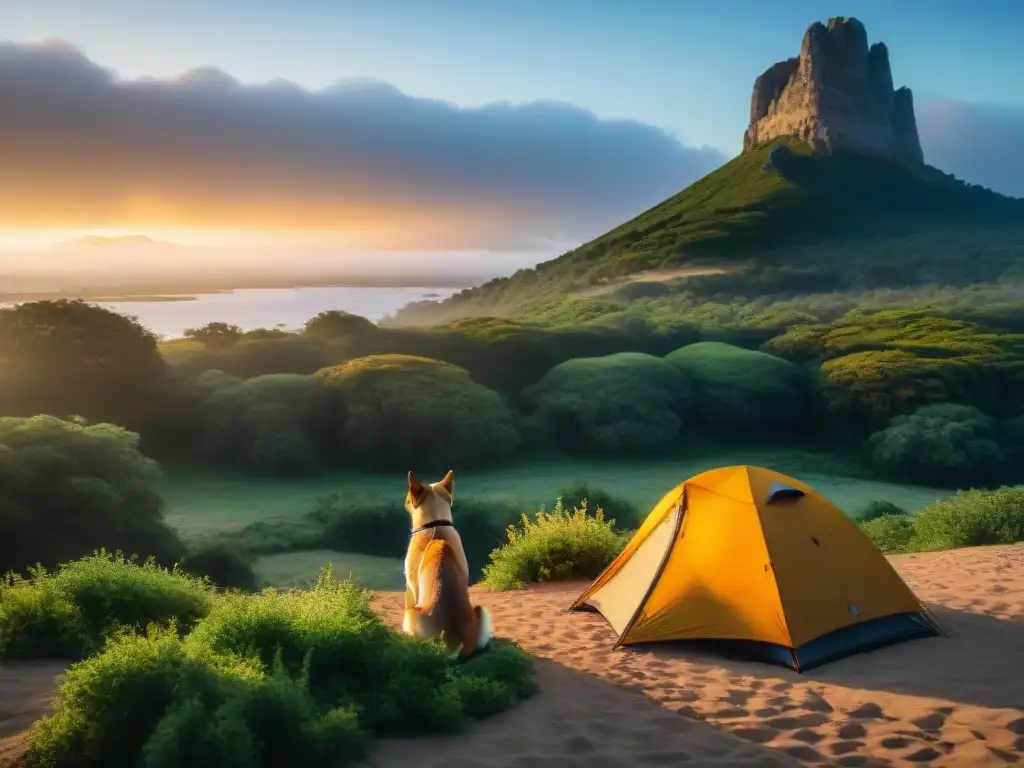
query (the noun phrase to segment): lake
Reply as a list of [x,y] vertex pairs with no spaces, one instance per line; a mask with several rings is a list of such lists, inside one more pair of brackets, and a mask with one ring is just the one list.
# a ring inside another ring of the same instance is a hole
[[308,287],[281,289],[243,289],[222,293],[200,294],[186,301],[182,299],[103,302],[103,306],[120,313],[136,316],[140,323],[161,336],[168,338],[180,337],[186,329],[198,327],[210,322],[218,321],[236,325],[245,330],[268,328],[297,329],[312,317],[325,310],[343,310],[377,322],[411,302],[445,298],[460,290],[455,288],[335,287]]

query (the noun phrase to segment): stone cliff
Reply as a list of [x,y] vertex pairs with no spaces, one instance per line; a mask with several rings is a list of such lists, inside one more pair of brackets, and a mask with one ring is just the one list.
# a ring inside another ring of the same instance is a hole
[[856,18],[831,18],[826,26],[817,21],[805,32],[799,57],[775,64],[755,80],[752,94],[750,124],[744,135],[744,151],[780,137],[793,137],[808,142],[818,151],[831,152],[839,149],[853,152],[888,155],[916,163],[924,163],[918,135],[911,91],[906,88],[894,89],[887,48],[880,42],[869,47],[865,27]]

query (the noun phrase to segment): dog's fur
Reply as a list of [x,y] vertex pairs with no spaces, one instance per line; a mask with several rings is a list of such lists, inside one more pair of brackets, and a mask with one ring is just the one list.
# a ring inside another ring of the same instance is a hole
[[467,560],[459,534],[452,525],[432,527],[416,532],[425,525],[440,520],[452,522],[451,510],[454,475],[450,470],[442,481],[432,484],[423,484],[409,471],[406,508],[410,516],[412,532],[405,561],[406,597],[403,630],[408,634],[429,638],[442,637],[451,655],[467,657],[487,646],[491,637],[490,616],[485,608],[472,605],[469,593],[469,572]]

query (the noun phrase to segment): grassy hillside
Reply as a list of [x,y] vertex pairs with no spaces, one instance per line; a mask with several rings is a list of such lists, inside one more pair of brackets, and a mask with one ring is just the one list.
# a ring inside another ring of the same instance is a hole
[[[745,285],[758,294],[915,285],[925,283],[964,284],[988,282],[1019,274],[1024,260],[1024,203],[963,182],[930,166],[917,167],[884,158],[847,154],[825,157],[813,156],[807,146],[779,141],[741,155],[659,205],[577,249],[536,267],[461,293],[441,304],[412,307],[399,314],[397,322],[446,322],[461,317],[484,314],[536,315],[539,308],[561,302],[568,294],[592,296],[627,287],[634,296],[655,296],[660,288],[649,286],[679,278],[713,291]],[[637,285],[636,276],[648,274],[655,278]]]

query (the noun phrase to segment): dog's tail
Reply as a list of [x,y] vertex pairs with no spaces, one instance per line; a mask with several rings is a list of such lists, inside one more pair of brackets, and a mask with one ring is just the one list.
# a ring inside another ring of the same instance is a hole
[[492,625],[490,615],[486,608],[478,605],[473,607],[477,620],[477,626],[478,628],[476,650],[483,650],[488,644],[492,636]]

